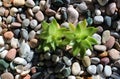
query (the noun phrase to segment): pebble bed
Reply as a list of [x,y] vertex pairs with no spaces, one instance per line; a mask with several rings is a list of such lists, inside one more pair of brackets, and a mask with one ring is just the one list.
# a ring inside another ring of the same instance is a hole
[[[0,79],[120,79],[120,0],[0,0]],[[41,52],[37,49],[39,44],[39,35],[41,32],[41,22],[45,20],[49,22],[53,19],[54,17],[62,27],[68,27],[68,23],[70,22],[74,24],[76,24],[80,21],[86,19],[88,23],[90,26],[94,26],[100,30],[92,36],[97,40],[98,44],[93,46],[94,50],[92,52],[89,48],[86,52],[86,55],[82,60],[78,57],[73,57],[69,52],[59,49],[58,49],[54,52],[51,51],[46,53]]]

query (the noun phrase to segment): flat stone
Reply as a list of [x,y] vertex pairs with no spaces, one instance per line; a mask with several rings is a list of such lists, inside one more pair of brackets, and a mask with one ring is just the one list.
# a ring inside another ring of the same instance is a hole
[[101,58],[100,62],[104,65],[106,65],[110,63],[110,59],[107,57],[103,57],[105,58]]
[[27,0],[25,3],[26,6],[29,7],[34,7],[35,6],[35,2],[32,0]]
[[111,49],[107,52],[109,52],[109,55],[111,59],[115,61],[116,60],[120,59],[120,52],[118,50],[114,49]]
[[30,23],[30,20],[28,19],[24,19],[22,22],[22,26],[24,27],[28,27]]
[[72,74],[74,75],[78,75],[80,73],[81,69],[81,68],[78,62],[74,62],[72,65]]
[[76,77],[71,75],[70,76],[69,75],[67,79],[76,79]]
[[11,27],[14,28],[16,28],[21,27],[21,23],[16,22],[12,22],[14,23],[11,23]]
[[27,63],[27,61],[23,58],[19,57],[17,57],[12,61],[17,64],[26,65]]
[[109,30],[105,30],[102,35],[102,43],[105,44],[107,40],[108,41],[110,37],[110,31]]
[[14,6],[23,6],[25,4],[25,0],[14,0],[13,2]]
[[94,24],[101,24],[105,21],[104,20],[103,16],[95,16],[94,19]]
[[85,56],[82,60],[83,65],[86,67],[90,66],[91,65],[91,61],[89,57],[87,56]]
[[92,57],[91,59],[91,63],[96,64],[98,64],[100,61],[100,59],[96,57]]
[[9,72],[4,72],[6,73],[1,74],[1,79],[14,79],[14,78],[13,74]]
[[4,33],[4,38],[9,40],[13,38],[14,37],[14,33],[12,31],[8,31]]
[[33,30],[38,24],[37,20],[34,19],[30,21],[30,26]]
[[66,64],[66,65],[70,66],[72,63],[70,59],[68,57],[64,56],[63,55],[63,60]]
[[106,51],[106,49],[107,49],[105,45],[94,45],[94,49],[98,51]]
[[102,64],[98,64],[97,67],[97,73],[99,74],[103,72],[103,65]]
[[96,74],[97,68],[95,65],[91,65],[87,67],[87,72],[92,75],[95,74]]
[[40,22],[44,20],[44,16],[42,12],[40,11],[39,11],[35,14],[35,18]]
[[104,75],[107,77],[111,76],[112,72],[111,67],[109,65],[105,65],[104,71]]

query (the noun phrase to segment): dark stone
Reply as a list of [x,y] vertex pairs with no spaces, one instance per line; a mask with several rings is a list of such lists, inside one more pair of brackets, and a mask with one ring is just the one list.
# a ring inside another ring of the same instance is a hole
[[65,77],[67,77],[71,74],[71,70],[69,66],[68,68],[65,68],[62,72]]
[[104,17],[106,25],[110,27],[111,25],[112,20],[110,16],[105,16],[105,19]]
[[65,68],[65,64],[61,62],[59,62],[56,66],[54,71],[56,72],[54,73],[58,73],[63,72],[61,71]]
[[20,34],[20,29],[16,29],[13,31],[16,38],[19,38]]

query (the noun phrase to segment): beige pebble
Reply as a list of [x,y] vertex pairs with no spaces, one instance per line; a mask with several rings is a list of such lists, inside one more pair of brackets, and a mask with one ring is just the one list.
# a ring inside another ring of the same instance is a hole
[[15,7],[12,7],[10,10],[10,14],[11,16],[15,16],[18,11],[19,10]]
[[13,0],[14,7],[15,6],[23,6],[25,4],[25,0]]
[[11,23],[11,27],[15,28],[20,27],[21,27],[21,23],[16,22],[12,22],[14,23]]
[[0,16],[4,16],[5,10],[5,8],[4,7],[0,7]]
[[1,79],[14,79],[14,77],[10,72],[6,72],[1,75]]
[[44,20],[44,16],[42,12],[40,11],[39,11],[35,14],[35,18],[40,22]]
[[36,39],[31,39],[29,43],[29,44],[31,48],[35,48],[38,44],[38,40]]

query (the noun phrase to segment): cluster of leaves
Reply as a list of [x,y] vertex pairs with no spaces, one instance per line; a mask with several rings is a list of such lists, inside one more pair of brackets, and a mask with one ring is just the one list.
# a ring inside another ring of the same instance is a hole
[[80,52],[80,56],[83,57],[84,57],[85,53],[87,49],[91,49],[92,51],[92,45],[97,44],[97,41],[91,36],[98,30],[94,27],[87,27],[87,23],[86,20],[80,22],[75,26],[71,23],[69,23],[69,28],[60,27],[56,20],[54,18],[51,23],[47,23],[46,21],[42,22],[42,31],[40,35],[41,43],[39,46],[39,49],[43,49],[45,51],[56,50],[56,47],[60,48],[65,47],[68,45],[71,45],[72,47],[73,56],[77,56]]

